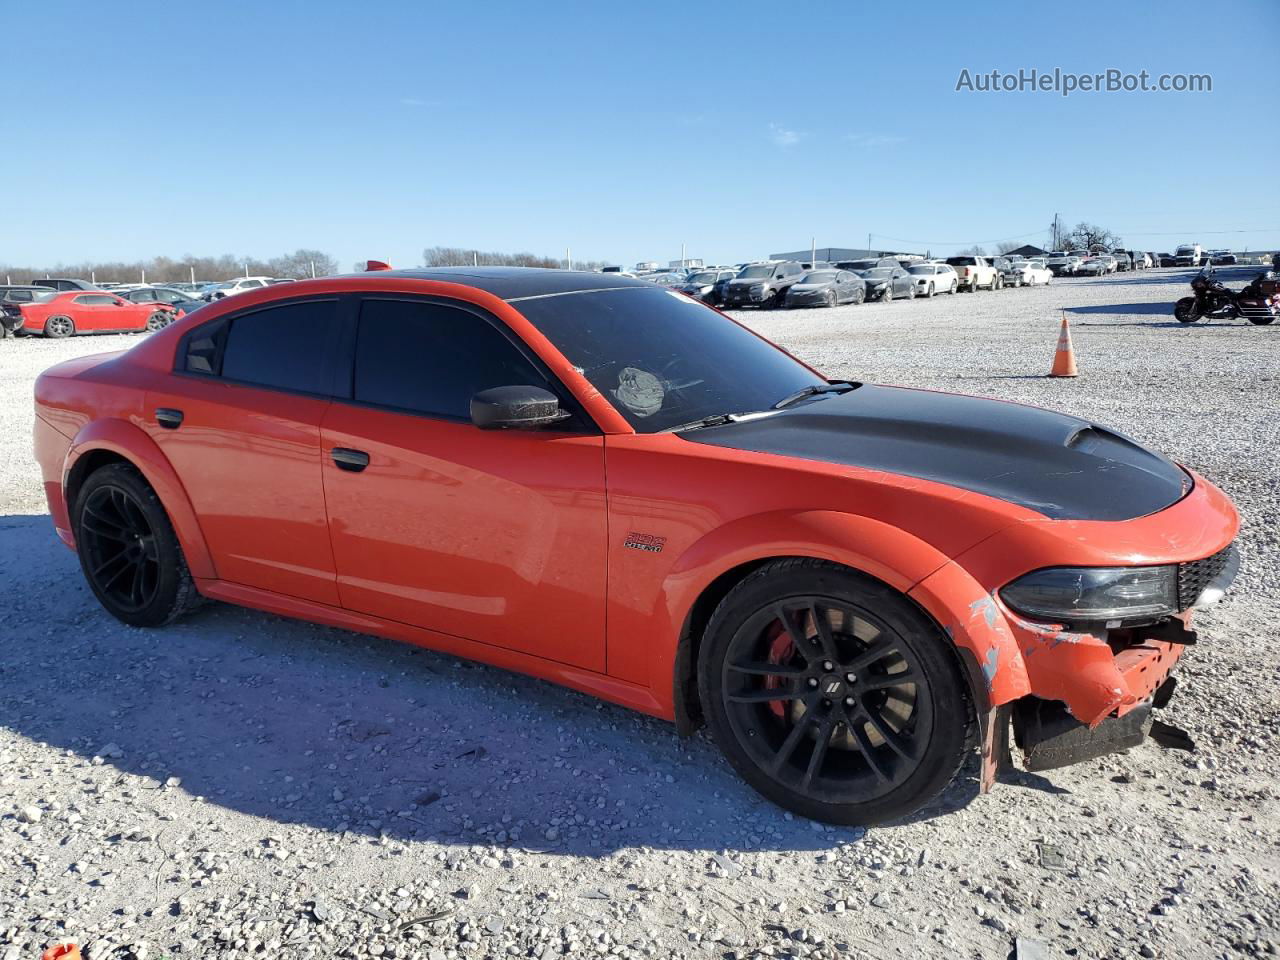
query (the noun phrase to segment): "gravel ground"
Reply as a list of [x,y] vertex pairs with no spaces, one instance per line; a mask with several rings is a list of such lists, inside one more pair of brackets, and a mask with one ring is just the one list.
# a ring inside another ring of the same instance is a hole
[[[743,319],[831,375],[989,395],[1063,409],[1119,428],[1206,474],[1233,496],[1244,517],[1245,568],[1234,596],[1201,622],[1201,644],[1190,649],[1168,717],[1197,740],[1195,754],[1143,748],[1047,775],[1009,774],[990,796],[977,797],[972,768],[930,809],[906,822],[865,831],[812,825],[769,806],[736,779],[704,735],[681,742],[668,726],[542,683],[395,644],[219,605],[161,631],[130,630],[104,615],[84,586],[74,557],[55,542],[30,452],[30,391],[38,371],[63,358],[128,346],[132,338],[0,342],[0,960],[27,960],[52,941],[74,939],[100,958],[215,957],[765,956],[1183,958],[1272,955],[1280,948],[1279,659],[1274,642],[1280,589],[1266,571],[1280,566],[1280,488],[1277,473],[1280,330],[1236,322],[1177,326],[1170,303],[1185,292],[1189,272],[1164,270],[1025,289],[805,312],[743,313]],[[1061,307],[1069,311],[1082,376],[1075,381],[1047,380]]]

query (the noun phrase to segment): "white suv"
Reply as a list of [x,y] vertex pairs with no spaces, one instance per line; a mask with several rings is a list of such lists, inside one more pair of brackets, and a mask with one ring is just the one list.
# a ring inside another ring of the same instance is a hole
[[273,281],[268,277],[244,277],[217,285],[203,294],[203,298],[210,301],[220,299],[240,293],[268,286]]

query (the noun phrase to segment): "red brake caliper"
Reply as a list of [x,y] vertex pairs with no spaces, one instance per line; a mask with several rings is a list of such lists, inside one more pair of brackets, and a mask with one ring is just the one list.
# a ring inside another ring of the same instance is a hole
[[[772,664],[783,664],[789,662],[795,653],[795,648],[790,636],[781,625],[774,626],[776,633],[769,642],[769,649],[767,661]],[[786,702],[781,700],[769,701],[768,708],[781,719],[786,719]],[[765,676],[765,689],[780,688],[783,684],[783,678],[776,676]]]

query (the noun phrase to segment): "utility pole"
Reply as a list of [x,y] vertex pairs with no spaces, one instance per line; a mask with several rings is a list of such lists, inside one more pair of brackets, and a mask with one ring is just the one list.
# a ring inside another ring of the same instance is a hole
[[194,266],[193,265],[189,267],[190,279],[191,284],[194,286],[195,280]]
[[146,284],[145,268],[140,268],[141,283]]
[[816,263],[816,238],[811,235],[811,264]]
[[571,249],[568,247],[566,247],[566,269],[572,270],[572,266]]
[[686,244],[682,242],[681,247],[681,272],[685,271],[687,269],[686,256]]
[[872,235],[869,231],[867,241],[867,247],[868,253],[871,253],[871,243]]
[[473,267],[478,267],[478,251],[473,250]]

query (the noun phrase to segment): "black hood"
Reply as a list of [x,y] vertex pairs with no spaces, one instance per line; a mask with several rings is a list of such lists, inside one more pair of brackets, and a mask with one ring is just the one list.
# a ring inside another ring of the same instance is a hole
[[1154,513],[1178,501],[1191,487],[1191,479],[1174,463],[1121,435],[1081,419],[1033,407],[979,398],[902,388],[866,385],[849,392],[818,399],[767,417],[682,433],[685,440],[730,448],[854,466],[935,481],[1023,506],[1054,519],[1122,521]]

